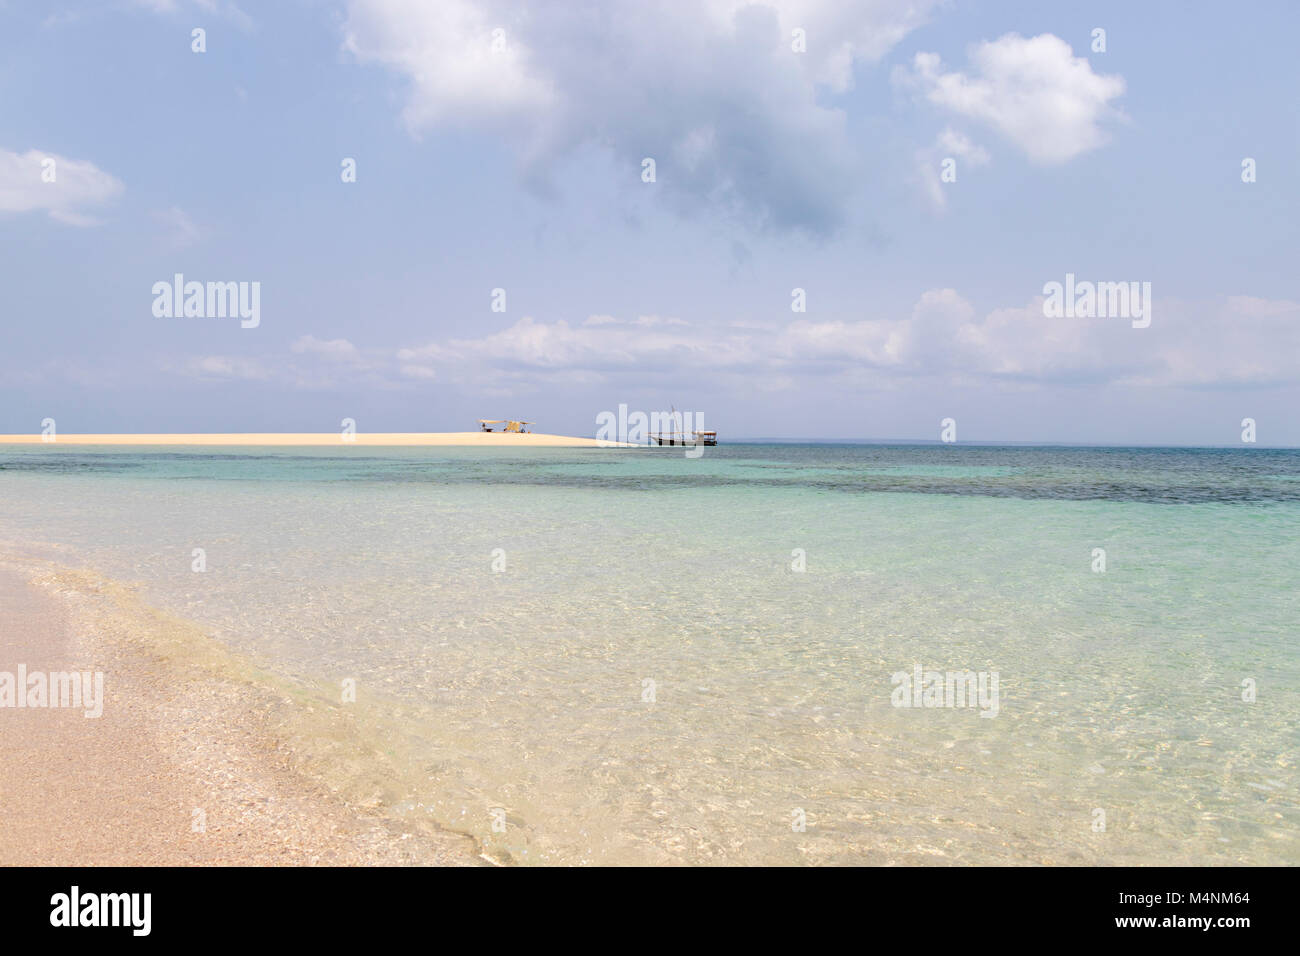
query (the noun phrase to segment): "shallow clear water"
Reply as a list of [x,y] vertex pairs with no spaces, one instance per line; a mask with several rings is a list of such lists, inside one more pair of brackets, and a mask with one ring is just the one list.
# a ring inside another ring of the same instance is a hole
[[[722,445],[693,460],[672,449],[339,449],[119,450],[48,446],[0,449],[0,541],[58,543],[78,562],[144,585],[150,601],[204,624],[227,644],[290,676],[358,683],[358,700],[400,702],[399,770],[373,782],[388,811],[473,832],[491,852],[520,862],[1293,863],[1300,859],[1297,752],[1300,741],[1300,451],[845,445]],[[924,669],[998,673],[998,715],[984,719],[979,707],[894,707],[892,675]],[[192,572],[192,548],[206,550],[207,573]],[[506,809],[505,833],[493,832],[493,807]],[[1094,548],[1106,549],[1106,571],[1094,572]],[[1241,700],[1247,678],[1258,688],[1255,703]]]

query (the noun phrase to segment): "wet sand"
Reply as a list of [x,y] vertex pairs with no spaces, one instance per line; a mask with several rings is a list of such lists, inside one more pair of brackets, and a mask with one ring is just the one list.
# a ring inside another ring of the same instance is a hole
[[[11,558],[0,559],[0,671],[101,671],[104,675],[103,716],[87,719],[82,709],[0,707],[0,751],[6,756],[0,783],[0,865],[472,865],[485,863],[475,842],[465,835],[422,827],[404,827],[344,801],[326,785],[298,772],[290,714],[319,707],[269,683],[264,686],[241,677],[241,665],[182,622],[142,607],[123,587],[85,572],[63,570]],[[349,738],[349,714],[330,716],[337,746],[370,746]]]

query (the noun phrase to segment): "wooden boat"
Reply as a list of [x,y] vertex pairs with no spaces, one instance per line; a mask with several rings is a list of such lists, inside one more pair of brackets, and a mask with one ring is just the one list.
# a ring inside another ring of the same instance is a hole
[[649,436],[651,442],[661,446],[694,446],[698,445],[707,446],[717,446],[717,431],[693,431],[688,434],[678,432],[653,434]]
[[688,433],[682,430],[682,422],[681,417],[673,405],[671,414],[678,427],[675,431],[664,433],[653,433],[649,435],[649,442],[661,446],[717,446],[717,432],[712,430],[696,430]]

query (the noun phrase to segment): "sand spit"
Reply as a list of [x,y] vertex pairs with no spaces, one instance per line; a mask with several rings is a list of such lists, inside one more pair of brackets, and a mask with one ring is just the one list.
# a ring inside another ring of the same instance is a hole
[[584,447],[633,447],[623,443],[587,438],[536,433],[515,433],[471,431],[440,433],[356,433],[345,438],[339,433],[123,434],[57,434],[53,443],[40,434],[0,435],[0,444],[183,446],[326,446],[346,447],[353,445],[374,447],[421,446]]

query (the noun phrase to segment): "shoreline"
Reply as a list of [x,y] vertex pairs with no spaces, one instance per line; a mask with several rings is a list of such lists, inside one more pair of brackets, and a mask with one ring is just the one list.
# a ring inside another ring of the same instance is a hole
[[194,446],[299,446],[436,447],[459,446],[495,447],[590,447],[594,448],[639,447],[631,443],[539,433],[516,433],[471,431],[439,433],[356,433],[344,438],[341,433],[202,433],[180,434],[57,434],[52,440],[40,434],[20,434],[0,435],[0,444],[39,445]]
[[102,716],[86,717],[81,709],[0,707],[0,745],[10,757],[11,772],[0,780],[0,865],[495,865],[473,838],[424,820],[395,819],[348,784],[348,767],[374,754],[375,728],[316,688],[296,685],[240,659],[195,625],[142,603],[132,587],[95,574],[12,552],[0,555],[0,602],[10,625],[0,637],[0,671],[93,671],[103,673]]

